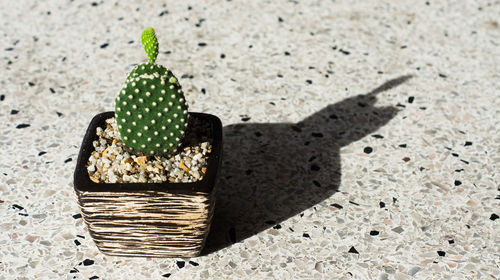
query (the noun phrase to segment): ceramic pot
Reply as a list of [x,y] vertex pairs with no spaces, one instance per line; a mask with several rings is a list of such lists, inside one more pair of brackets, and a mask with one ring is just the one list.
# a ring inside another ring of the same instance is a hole
[[104,129],[106,119],[114,116],[114,112],[105,112],[97,115],[92,119],[84,137],[79,154],[74,175],[74,187],[82,214],[91,236],[100,251],[109,255],[155,257],[193,257],[199,255],[203,247],[209,231],[214,209],[216,185],[218,180],[222,155],[222,125],[220,119],[212,115],[201,113],[189,113],[191,118],[196,118],[210,123],[210,139],[212,139],[212,150],[208,159],[207,171],[201,181],[190,183],[173,183],[169,182],[159,183],[95,183],[90,179],[86,166],[89,157],[94,149],[92,142],[98,139],[96,128],[100,126]]

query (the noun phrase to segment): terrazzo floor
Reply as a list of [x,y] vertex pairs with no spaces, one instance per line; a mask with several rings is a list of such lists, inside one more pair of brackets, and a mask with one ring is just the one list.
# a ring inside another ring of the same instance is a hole
[[[168,1],[115,1],[3,1],[0,7],[0,279],[432,279],[498,279],[500,274],[499,177],[500,121],[500,1]],[[72,178],[81,141],[90,120],[97,113],[112,110],[114,99],[133,64],[146,61],[138,36],[147,25],[156,28],[160,43],[158,62],[170,68],[179,78],[192,111],[218,115],[224,124],[224,155],[213,224],[203,256],[189,259],[155,259],[110,257],[98,252],[82,220],[74,194]]]

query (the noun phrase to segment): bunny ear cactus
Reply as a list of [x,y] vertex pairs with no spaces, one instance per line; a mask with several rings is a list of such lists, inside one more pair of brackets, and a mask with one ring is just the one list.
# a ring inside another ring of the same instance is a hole
[[134,67],[126,80],[125,85],[115,99],[115,115],[119,133],[124,143],[131,150],[139,151],[150,155],[175,153],[181,144],[187,124],[188,115],[187,111],[188,107],[180,85],[176,77],[166,68],[155,63],[158,52],[158,42],[153,28],[148,28],[143,31],[141,38],[148,57],[148,62]]

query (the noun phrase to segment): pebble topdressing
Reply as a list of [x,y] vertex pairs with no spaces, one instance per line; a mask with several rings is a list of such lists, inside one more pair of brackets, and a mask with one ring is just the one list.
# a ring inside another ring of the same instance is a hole
[[207,138],[199,139],[198,135],[207,135],[208,128],[200,121],[194,118],[190,118],[189,128],[187,130],[185,142],[186,144],[182,151],[170,156],[154,156],[136,155],[128,152],[127,148],[121,140],[116,123],[115,118],[106,119],[106,128],[97,127],[96,133],[100,138],[93,142],[94,150],[88,160],[87,169],[91,180],[97,183],[159,183],[167,181],[174,182],[193,182],[201,180],[206,172],[208,157],[211,152],[211,145]]

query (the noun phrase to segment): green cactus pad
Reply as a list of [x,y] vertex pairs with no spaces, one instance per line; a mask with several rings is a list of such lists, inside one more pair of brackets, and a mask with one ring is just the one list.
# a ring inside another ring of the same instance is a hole
[[144,30],[141,36],[141,41],[148,56],[149,62],[149,63],[154,64],[156,60],[158,53],[158,42],[153,28],[149,27]]
[[131,150],[138,151],[151,155],[173,153],[181,145],[188,118],[187,105],[180,84],[175,76],[163,66],[151,63],[146,63],[134,67],[126,80],[125,85],[116,98],[115,103],[115,115],[118,128],[122,140]]

